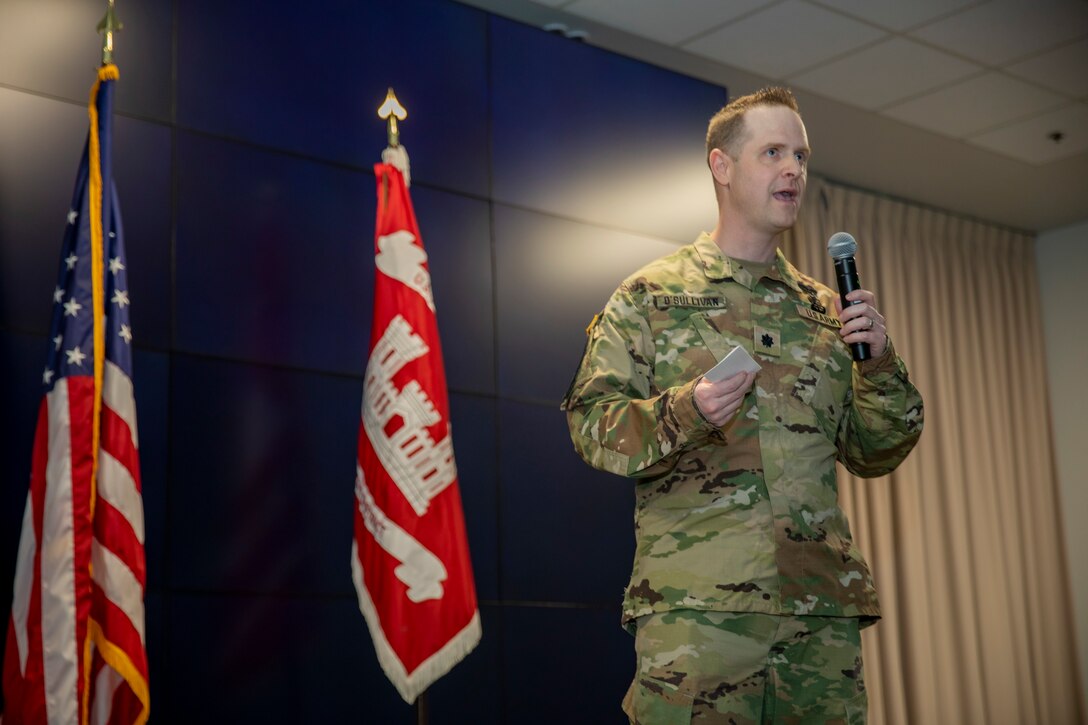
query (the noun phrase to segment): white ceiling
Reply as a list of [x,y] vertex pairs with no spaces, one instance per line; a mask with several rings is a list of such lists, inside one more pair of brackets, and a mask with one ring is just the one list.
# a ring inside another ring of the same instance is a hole
[[[540,26],[553,22],[588,33],[588,42],[727,86],[734,96],[770,82],[786,84],[797,92],[815,148],[814,171],[847,182],[1024,229],[1044,230],[1088,218],[1088,0],[468,0],[469,4]],[[878,149],[885,144],[911,149],[909,154],[876,151],[853,161],[824,157],[827,152],[851,155],[853,149]],[[831,128],[829,149],[817,130]]]

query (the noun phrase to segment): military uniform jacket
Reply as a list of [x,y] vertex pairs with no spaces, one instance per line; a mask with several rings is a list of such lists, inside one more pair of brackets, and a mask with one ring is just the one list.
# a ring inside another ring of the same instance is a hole
[[[630,628],[637,617],[678,608],[777,614],[861,617],[875,622],[879,607],[870,572],[853,540],[838,501],[835,460],[858,476],[875,477],[890,473],[912,449],[922,431],[922,400],[890,343],[883,357],[854,365],[849,348],[840,337],[832,290],[797,271],[780,252],[766,276],[756,281],[742,266],[735,269],[705,232],[696,242],[646,266],[623,283],[588,329],[587,349],[563,404],[576,450],[593,467],[635,479],[635,552],[632,576],[624,595],[623,619]],[[763,366],[736,417],[720,428],[707,421],[694,405],[693,390],[701,375],[739,344]]]

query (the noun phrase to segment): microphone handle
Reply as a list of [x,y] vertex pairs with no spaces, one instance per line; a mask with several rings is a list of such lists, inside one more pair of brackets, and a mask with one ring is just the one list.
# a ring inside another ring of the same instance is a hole
[[[833,260],[835,268],[840,296],[844,308],[852,304],[858,304],[858,302],[850,302],[845,298],[848,293],[861,288],[854,258],[850,256]],[[870,358],[870,345],[866,343],[850,343],[854,361],[864,361]]]

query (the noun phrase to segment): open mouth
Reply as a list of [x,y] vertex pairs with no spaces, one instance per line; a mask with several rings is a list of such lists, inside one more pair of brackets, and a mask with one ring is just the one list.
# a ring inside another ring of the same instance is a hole
[[773,197],[780,201],[792,201],[796,200],[797,196],[797,192],[790,190],[782,190],[773,193]]

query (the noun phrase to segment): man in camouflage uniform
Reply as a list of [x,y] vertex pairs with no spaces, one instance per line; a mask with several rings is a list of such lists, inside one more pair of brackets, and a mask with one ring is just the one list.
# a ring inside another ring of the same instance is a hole
[[[635,273],[619,287],[589,328],[587,349],[564,403],[575,448],[586,461],[599,469],[636,479],[634,570],[623,601],[623,623],[636,637],[637,672],[623,706],[633,723],[864,723],[867,704],[862,675],[859,630],[880,616],[870,571],[852,540],[838,501],[835,460],[857,475],[873,477],[890,473],[914,447],[922,429],[922,402],[887,334],[871,291],[854,290],[844,310],[835,292],[794,268],[777,248],[779,235],[794,224],[805,187],[809,144],[791,92],[774,87],[733,101],[711,119],[706,146],[720,210],[716,229]],[[736,345],[750,352],[762,369],[713,382],[702,375]],[[849,344],[869,343],[872,359],[854,363]]]

